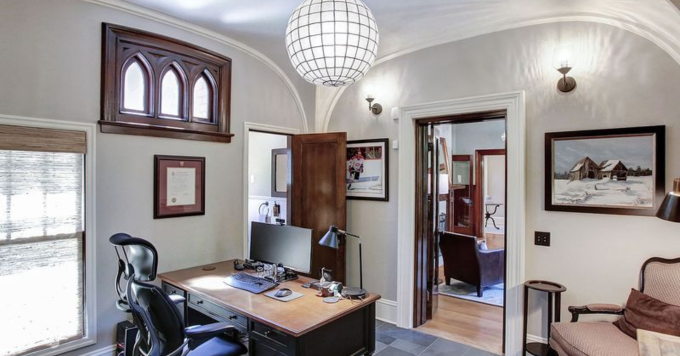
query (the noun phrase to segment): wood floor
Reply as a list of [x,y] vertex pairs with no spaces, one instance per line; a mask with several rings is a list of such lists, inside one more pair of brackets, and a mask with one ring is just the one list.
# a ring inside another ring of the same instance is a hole
[[438,295],[439,306],[432,319],[415,330],[422,332],[460,343],[500,355],[502,354],[503,312],[503,308],[464,300],[443,295]]

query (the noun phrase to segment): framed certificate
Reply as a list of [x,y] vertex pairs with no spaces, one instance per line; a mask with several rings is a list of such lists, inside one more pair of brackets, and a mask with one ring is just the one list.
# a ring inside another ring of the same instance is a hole
[[154,174],[154,219],[199,215],[205,215],[205,157],[167,156],[155,155]]

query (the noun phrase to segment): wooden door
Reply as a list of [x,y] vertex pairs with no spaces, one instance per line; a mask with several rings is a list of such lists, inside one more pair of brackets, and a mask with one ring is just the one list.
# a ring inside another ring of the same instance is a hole
[[344,231],[346,227],[346,133],[325,133],[317,134],[294,135],[292,139],[292,184],[291,225],[301,227],[313,229],[311,277],[315,278],[319,277],[320,268],[325,267],[333,270],[333,276],[335,280],[345,283],[345,244],[341,244],[339,249],[336,250],[318,245],[319,241],[333,224]]

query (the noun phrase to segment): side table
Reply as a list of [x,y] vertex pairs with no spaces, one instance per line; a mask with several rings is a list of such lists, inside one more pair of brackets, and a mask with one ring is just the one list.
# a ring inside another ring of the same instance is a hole
[[553,321],[553,316],[556,323],[560,321],[561,299],[561,294],[567,290],[565,286],[555,282],[536,280],[531,280],[524,283],[524,330],[523,339],[524,355],[528,352],[533,355],[540,356],[547,356],[550,349],[548,344],[534,342],[527,344],[527,332],[528,310],[528,295],[530,289],[547,293],[548,297],[547,323],[548,327],[547,334],[550,339],[550,326]]

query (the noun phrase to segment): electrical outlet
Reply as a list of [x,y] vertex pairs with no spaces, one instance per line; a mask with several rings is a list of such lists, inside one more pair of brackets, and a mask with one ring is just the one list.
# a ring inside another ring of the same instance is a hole
[[542,232],[536,231],[535,234],[535,245],[544,246],[550,246],[550,242],[551,234],[548,232]]

